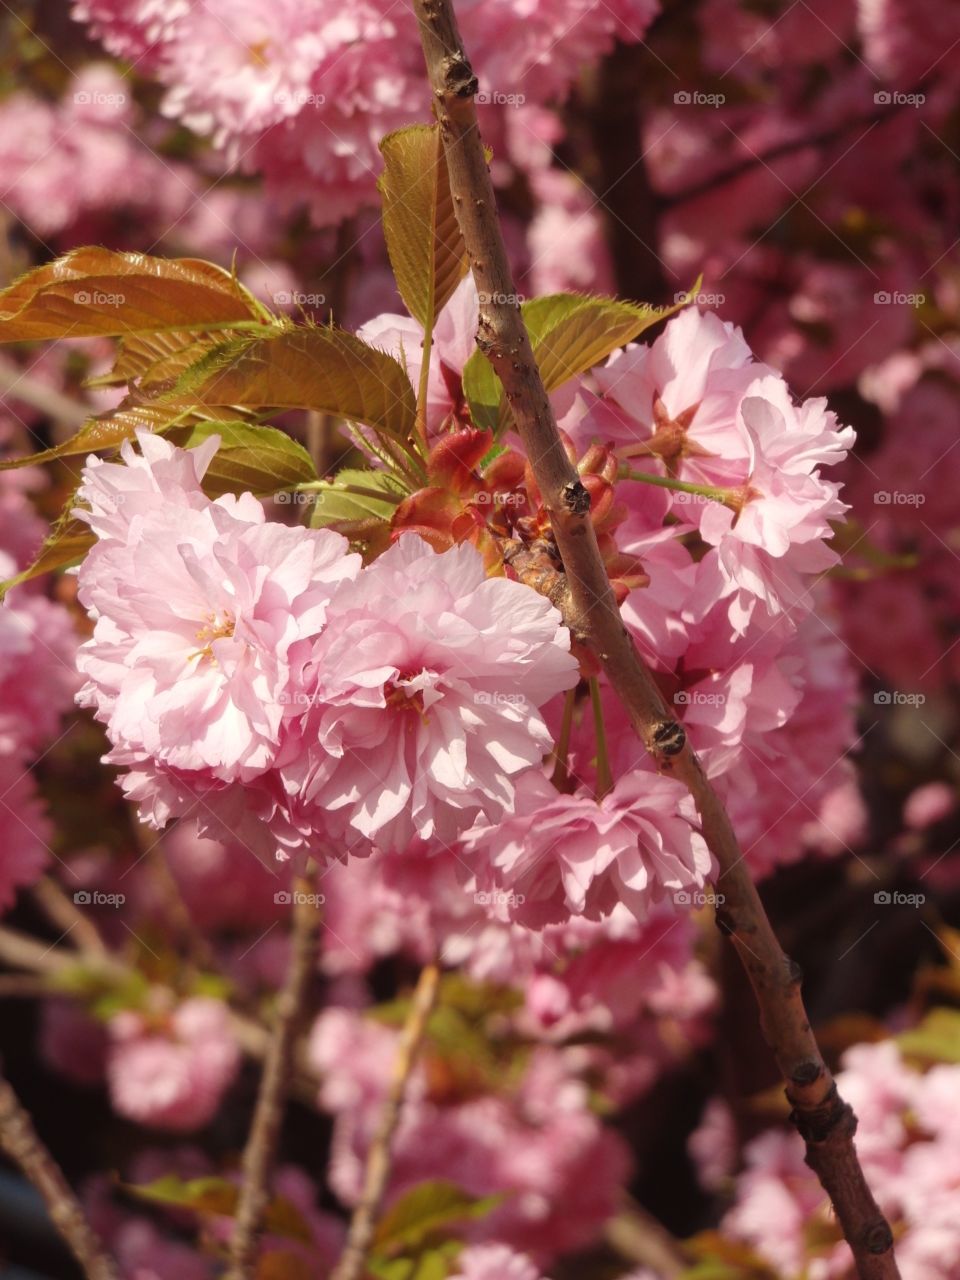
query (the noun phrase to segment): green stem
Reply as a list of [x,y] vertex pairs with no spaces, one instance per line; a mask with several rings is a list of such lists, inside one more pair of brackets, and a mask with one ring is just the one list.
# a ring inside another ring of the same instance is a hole
[[596,775],[595,796],[598,802],[611,790],[613,785],[608,753],[604,719],[598,678],[594,677],[590,679],[590,693],[594,719],[596,746]]
[[674,491],[699,496],[731,507],[736,510],[740,508],[735,491],[729,489],[686,482],[645,472],[633,471],[626,467],[621,467],[617,478],[641,482]]
[[553,755],[555,766],[551,778],[552,785],[559,791],[566,791],[570,776],[568,769],[569,748],[572,731],[576,699],[576,686],[566,692],[560,732],[554,747]]

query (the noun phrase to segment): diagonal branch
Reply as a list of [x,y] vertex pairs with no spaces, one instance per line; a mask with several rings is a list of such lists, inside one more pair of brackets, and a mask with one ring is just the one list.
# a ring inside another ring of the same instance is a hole
[[286,981],[277,1001],[276,1020],[265,1061],[253,1119],[243,1157],[241,1184],[229,1249],[231,1263],[224,1280],[251,1280],[255,1272],[257,1254],[265,1216],[270,1199],[270,1181],[276,1156],[286,1097],[293,1070],[295,1041],[314,968],[317,914],[310,879],[295,879],[291,955]]
[[344,1249],[330,1280],[359,1280],[365,1273],[365,1266],[388,1184],[392,1161],[392,1149],[411,1075],[416,1063],[430,1017],[436,1002],[440,974],[436,964],[429,964],[421,971],[400,1040],[391,1083],[367,1157],[363,1189],[352,1217]]
[[0,1149],[16,1163],[43,1198],[52,1222],[71,1250],[87,1280],[119,1280],[119,1272],[104,1251],[101,1242],[87,1220],[84,1211],[50,1152],[36,1133],[31,1119],[7,1081],[0,1076]]
[[868,1188],[852,1141],[857,1122],[851,1108],[840,1097],[811,1030],[801,997],[799,968],[783,954],[740,851],[730,820],[637,652],[619,614],[589,517],[590,499],[565,451],[518,307],[506,300],[517,296],[497,216],[494,193],[479,132],[474,99],[478,85],[462,43],[450,0],[413,0],[444,143],[456,212],[481,300],[477,342],[499,375],[551,521],[569,585],[568,623],[593,646],[638,735],[661,769],[684,782],[695,799],[706,840],[720,867],[726,900],[718,915],[719,926],[730,937],[749,976],[759,1006],[762,1028],[786,1081],[794,1122],[806,1143],[807,1160],[830,1195],[862,1280],[897,1280],[891,1230]]

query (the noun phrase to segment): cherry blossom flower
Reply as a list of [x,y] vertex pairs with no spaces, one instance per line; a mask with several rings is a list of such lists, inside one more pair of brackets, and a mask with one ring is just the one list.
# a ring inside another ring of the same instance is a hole
[[383,849],[402,851],[416,836],[451,841],[480,814],[493,822],[515,807],[514,777],[549,753],[552,740],[538,708],[577,680],[577,662],[569,653],[569,636],[557,610],[542,596],[520,583],[486,576],[479,552],[465,543],[438,556],[419,536],[405,534],[351,584],[344,584],[331,600],[325,627],[312,654],[306,694],[314,704],[302,718],[303,750],[283,771],[307,801],[322,810],[331,833],[348,825]]

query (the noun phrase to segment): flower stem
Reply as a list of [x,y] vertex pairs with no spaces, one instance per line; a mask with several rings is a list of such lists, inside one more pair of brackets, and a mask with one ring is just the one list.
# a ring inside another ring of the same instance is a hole
[[590,693],[593,712],[596,746],[596,773],[595,796],[598,802],[612,789],[612,777],[609,760],[602,703],[598,678],[594,677],[590,679]]
[[701,485],[641,471],[634,471],[622,466],[618,474],[619,479],[640,482],[678,492],[699,496],[739,510],[739,504],[734,491],[720,487]]

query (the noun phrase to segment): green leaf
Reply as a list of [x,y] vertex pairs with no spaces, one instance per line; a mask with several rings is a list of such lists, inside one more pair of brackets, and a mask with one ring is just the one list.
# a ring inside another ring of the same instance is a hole
[[473,424],[479,429],[498,433],[501,425],[501,403],[503,399],[503,387],[490,362],[480,350],[475,350],[466,362],[462,374],[462,384],[464,395],[469,407]]
[[379,1223],[374,1237],[373,1248],[376,1253],[385,1254],[416,1249],[441,1229],[454,1224],[483,1217],[501,1202],[503,1196],[474,1197],[452,1182],[440,1179],[420,1183],[404,1195],[388,1210]]
[[28,272],[0,293],[0,342],[123,335],[168,329],[173,330],[224,328],[263,323],[269,314],[237,280],[232,273],[209,262],[193,259],[166,259],[134,253],[120,253],[97,247],[84,247]]
[[[567,293],[542,296],[522,303],[521,311],[545,388],[549,392],[601,362],[614,351],[632,341],[648,328],[682,309],[693,294],[684,295],[684,300],[668,308],[663,308],[605,297]],[[493,430],[499,437],[509,425],[510,414],[501,383],[488,359],[478,350],[469,359],[463,372],[463,388],[476,426]]]
[[[172,1174],[163,1176],[147,1184],[120,1184],[124,1189],[139,1199],[173,1208],[188,1210],[202,1216],[219,1216],[232,1217],[236,1211],[239,1192],[237,1185],[223,1178],[215,1176],[186,1180]],[[265,1212],[264,1225],[269,1234],[309,1243],[313,1237],[308,1225],[296,1207],[282,1197],[273,1197]]]
[[413,1257],[406,1257],[386,1260],[374,1256],[369,1259],[367,1265],[369,1272],[379,1280],[446,1280],[453,1272],[455,1259],[462,1246],[451,1243],[441,1248],[425,1252]]
[[181,448],[194,448],[213,435],[221,436],[221,443],[204,476],[203,489],[209,497],[215,498],[227,493],[251,492],[259,497],[289,490],[318,479],[315,465],[306,449],[284,432],[275,428],[239,422],[207,421],[190,425],[163,429],[162,434]]
[[72,499],[67,502],[63,513],[53,526],[32,563],[25,569],[13,577],[0,583],[0,600],[13,588],[46,573],[79,563],[97,540],[87,525],[70,514],[73,503]]
[[313,528],[327,527],[338,523],[369,520],[389,521],[405,491],[401,483],[389,472],[355,469],[342,469],[331,482],[321,481],[302,496],[314,503],[310,523]]
[[258,410],[296,408],[316,410],[366,424],[394,438],[408,440],[413,430],[416,409],[414,393],[405,369],[394,357],[371,347],[352,334],[335,328],[307,325],[278,328],[271,337],[247,336],[222,343],[185,373],[171,392],[160,397],[159,403],[207,408],[232,406]]
[[900,1034],[896,1039],[903,1054],[926,1063],[960,1063],[960,1010],[947,1007],[935,1007],[928,1012],[917,1027]]
[[72,437],[55,447],[30,455],[0,460],[0,471],[12,470],[50,462],[60,458],[83,455],[100,450],[116,447],[133,434],[134,427],[121,413],[101,418],[91,418]]
[[468,269],[466,253],[454,211],[442,141],[438,126],[416,125],[386,135],[379,145],[386,166],[377,184],[383,200],[383,225],[389,256],[400,293],[409,312],[427,332]]

